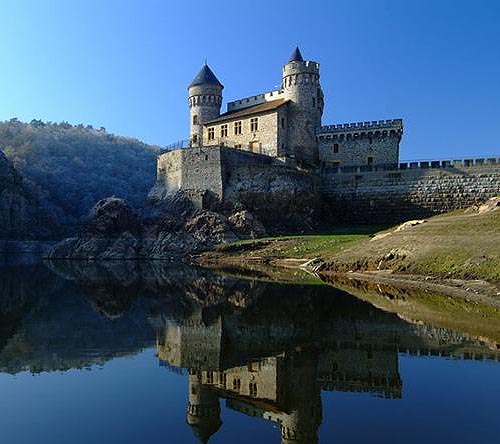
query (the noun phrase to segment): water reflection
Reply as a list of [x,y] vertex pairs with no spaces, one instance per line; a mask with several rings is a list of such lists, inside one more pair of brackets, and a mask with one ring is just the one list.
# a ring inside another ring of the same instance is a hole
[[177,264],[127,262],[99,264],[85,263],[49,263],[50,271],[42,265],[0,268],[0,371],[11,373],[23,371],[42,372],[100,365],[115,357],[135,353],[145,348],[155,346],[159,363],[169,371],[184,374],[188,381],[187,422],[201,443],[205,443],[222,427],[221,400],[230,410],[275,423],[280,431],[282,443],[318,443],[318,429],[323,419],[321,391],[365,392],[392,400],[403,397],[403,383],[399,368],[400,353],[439,356],[455,359],[497,359],[495,345],[487,337],[475,337],[460,331],[402,319],[396,314],[383,311],[338,289],[327,286],[282,284],[235,278]]

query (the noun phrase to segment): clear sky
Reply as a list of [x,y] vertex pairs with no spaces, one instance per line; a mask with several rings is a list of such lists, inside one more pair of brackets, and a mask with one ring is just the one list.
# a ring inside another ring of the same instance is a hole
[[500,0],[325,0],[179,1],[154,0],[0,0],[0,121],[16,117],[25,121],[37,119],[104,126],[111,132],[162,145],[188,137],[187,86],[206,59],[224,86],[224,100],[230,100],[274,89],[280,83],[281,67],[298,43],[305,58],[320,62],[322,83],[326,100],[323,124],[403,117],[406,122],[401,154],[405,160],[489,155],[500,154]]

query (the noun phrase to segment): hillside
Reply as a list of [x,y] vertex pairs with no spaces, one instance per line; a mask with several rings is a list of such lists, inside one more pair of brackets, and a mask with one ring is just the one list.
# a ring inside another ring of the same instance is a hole
[[463,279],[483,279],[500,284],[500,198],[493,198],[481,207],[445,214],[421,221],[412,221],[391,230],[378,234],[369,240],[352,246],[336,255],[322,266],[322,270],[341,271],[362,271],[389,270],[414,274]]
[[105,197],[114,196],[125,199],[135,209],[140,209],[144,204],[147,194],[155,182],[156,158],[158,148],[143,143],[137,140],[106,133],[105,128],[95,129],[90,126],[78,125],[74,126],[67,123],[47,123],[37,120],[26,123],[13,119],[6,122],[0,122],[0,148],[13,163],[18,172],[44,197],[62,225],[71,228],[80,218],[88,212],[97,201]]
[[39,239],[47,239],[58,233],[59,228],[57,220],[48,205],[35,189],[25,182],[22,177],[0,150],[0,239],[5,239],[14,240],[19,239],[28,240],[36,238]]

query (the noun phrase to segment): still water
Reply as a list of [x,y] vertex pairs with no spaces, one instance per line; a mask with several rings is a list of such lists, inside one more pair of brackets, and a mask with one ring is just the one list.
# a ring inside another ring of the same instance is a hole
[[495,339],[408,319],[382,310],[345,292],[326,285],[279,283],[237,278],[179,265],[125,263],[104,265],[62,264],[0,267],[0,440],[5,443],[211,443],[215,444],[244,443],[308,444],[321,443],[500,443],[500,367]]

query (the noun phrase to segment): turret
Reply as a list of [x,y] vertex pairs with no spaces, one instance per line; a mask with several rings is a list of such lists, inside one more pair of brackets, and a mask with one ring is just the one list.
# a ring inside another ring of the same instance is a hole
[[286,381],[287,385],[286,389],[287,403],[289,407],[289,412],[281,414],[281,421],[280,425],[281,435],[281,444],[318,444],[318,439],[317,432],[322,420],[322,410],[320,386],[317,383],[317,374],[318,354],[312,351],[305,351],[288,355],[288,371]]
[[220,405],[216,392],[201,384],[201,376],[195,371],[190,371],[189,378],[189,400],[187,416],[187,422],[190,426],[201,444],[207,444],[211,436],[217,432],[222,424],[220,417]]
[[321,127],[321,119],[323,111],[323,93],[319,81],[319,63],[304,60],[298,47],[296,47],[289,60],[283,67],[282,86],[286,99],[290,100],[289,104],[288,143],[289,155],[293,155],[298,162],[312,164],[317,164],[318,154],[316,135],[316,130]]
[[223,86],[206,63],[188,87],[188,100],[190,111],[190,141],[193,146],[201,146],[203,139],[203,124],[219,116],[222,102],[222,92]]

